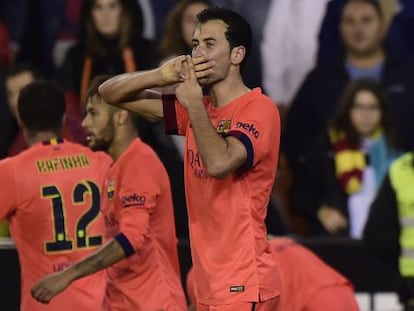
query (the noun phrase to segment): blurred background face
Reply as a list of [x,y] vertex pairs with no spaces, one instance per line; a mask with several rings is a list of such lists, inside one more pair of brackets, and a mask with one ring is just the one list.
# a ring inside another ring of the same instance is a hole
[[193,3],[195,4],[190,4],[184,11],[182,16],[182,20],[181,24],[183,37],[186,43],[190,48],[192,39],[195,30],[196,24],[196,15],[206,8],[208,8],[208,6],[203,3]]
[[353,107],[351,109],[350,113],[351,123],[359,134],[362,136],[367,137],[371,136],[380,126],[382,115],[381,108],[379,104],[378,100],[373,93],[367,90],[360,90],[356,94]]
[[86,136],[89,146],[89,148],[95,151],[107,151],[111,145],[114,139],[115,134],[115,130],[112,118],[113,114],[107,104],[101,102],[101,99],[95,96],[88,100],[85,117],[82,122],[82,126],[85,130]]
[[6,84],[8,99],[9,108],[12,114],[16,117],[17,115],[17,107],[18,97],[21,90],[23,88],[30,83],[34,81],[34,77],[32,73],[29,71],[25,71],[18,74],[11,76],[7,78]]
[[92,10],[92,15],[96,29],[98,30],[98,32],[105,36],[110,37],[116,36],[119,32],[121,19],[122,9],[121,4],[119,0],[96,0]]
[[376,51],[382,44],[384,33],[384,25],[375,8],[371,5],[366,3],[353,2],[346,5],[343,10],[340,26],[341,35],[347,50],[356,54],[363,55],[368,55]]

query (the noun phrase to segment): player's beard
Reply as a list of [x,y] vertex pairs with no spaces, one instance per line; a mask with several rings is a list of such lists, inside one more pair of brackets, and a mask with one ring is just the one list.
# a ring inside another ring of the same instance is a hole
[[109,119],[106,125],[97,138],[95,135],[95,138],[92,144],[90,144],[90,149],[94,151],[102,151],[107,152],[111,146],[113,142],[115,135],[115,129],[112,118],[109,118]]

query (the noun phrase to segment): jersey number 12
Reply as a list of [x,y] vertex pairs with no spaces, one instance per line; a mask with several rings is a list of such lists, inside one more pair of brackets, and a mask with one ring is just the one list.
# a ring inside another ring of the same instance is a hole
[[[99,207],[99,202],[100,196],[99,187],[91,181],[85,181],[76,185],[73,192],[72,197],[73,202],[75,205],[85,203],[84,194],[90,194],[91,198],[91,205],[87,212],[81,216],[76,225],[76,230],[75,234],[76,238],[75,242],[77,248],[82,248],[102,245],[102,236],[87,236],[86,234],[88,225],[98,216],[100,208]],[[65,215],[65,210],[63,202],[62,195],[56,186],[52,185],[53,186],[45,186],[41,188],[42,194],[42,198],[51,200],[54,224],[54,233],[55,241],[50,241],[45,243],[46,252],[55,252],[71,250],[73,249],[73,241],[67,237]]]

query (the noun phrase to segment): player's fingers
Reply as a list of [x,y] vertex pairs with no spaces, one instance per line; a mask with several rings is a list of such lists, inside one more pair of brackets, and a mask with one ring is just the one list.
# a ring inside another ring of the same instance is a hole
[[186,55],[182,55],[177,57],[176,57],[174,62],[175,66],[175,70],[179,73],[179,78],[180,80],[184,80],[186,78],[187,74],[187,57]]
[[181,56],[177,56],[175,59],[175,63],[176,65],[180,65],[186,61],[187,59],[187,55],[179,55]]
[[197,64],[193,61],[195,68],[196,72],[199,72],[211,69],[215,64],[215,61],[210,61],[212,60]]
[[193,62],[195,66],[200,65],[198,64],[204,63],[208,61],[204,56],[195,56],[193,57],[192,58]]
[[189,56],[188,55],[187,60],[188,66],[189,80],[193,80],[193,81],[197,80],[197,76],[196,75],[194,63],[191,57]]
[[45,304],[49,303],[49,302],[53,296],[52,296],[51,292],[46,289],[43,289],[39,294],[37,300]]
[[189,77],[188,68],[188,64],[186,60],[185,63],[184,61],[181,67],[180,75],[179,76],[180,81],[183,82],[183,81],[188,79]]
[[31,291],[31,294],[33,298],[37,299],[41,296],[42,292],[42,288],[39,286],[37,285],[33,287]]

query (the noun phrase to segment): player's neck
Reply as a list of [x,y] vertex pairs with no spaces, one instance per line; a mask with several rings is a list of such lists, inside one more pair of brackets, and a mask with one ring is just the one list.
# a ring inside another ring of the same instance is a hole
[[221,107],[226,105],[235,99],[251,91],[244,83],[240,77],[233,79],[227,79],[220,82],[215,85],[210,89],[209,94],[213,104],[216,107]]
[[138,136],[137,137],[136,131],[135,133],[131,133],[127,135],[116,135],[109,149],[108,150],[108,154],[110,155],[114,162],[119,158],[122,154]]
[[37,132],[24,131],[24,137],[27,145],[30,146],[43,141],[47,141],[62,136],[61,133],[53,131],[35,131]]

